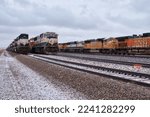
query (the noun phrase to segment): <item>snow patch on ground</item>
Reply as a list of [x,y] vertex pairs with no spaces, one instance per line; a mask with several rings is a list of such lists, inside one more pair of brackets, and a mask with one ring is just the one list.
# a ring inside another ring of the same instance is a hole
[[76,91],[76,90],[64,85],[59,86],[59,84],[54,84],[48,79],[40,75],[34,71],[24,65],[14,58],[9,55],[5,52],[0,57],[0,99],[28,99],[26,100],[34,99],[38,100],[39,99],[53,99],[58,100],[63,99],[87,99],[85,95],[81,94],[81,93]]

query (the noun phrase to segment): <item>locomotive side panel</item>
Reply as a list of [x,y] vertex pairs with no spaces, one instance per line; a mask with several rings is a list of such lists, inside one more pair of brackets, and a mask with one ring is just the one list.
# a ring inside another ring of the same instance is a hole
[[62,43],[60,43],[58,44],[59,50],[59,51],[63,51],[64,47]]
[[98,41],[93,41],[95,42],[91,42],[91,49],[101,49],[102,47],[102,42]]
[[77,42],[77,47],[76,52],[83,52],[84,46],[84,42],[82,40],[81,42]]
[[87,51],[92,52],[100,52],[100,49],[102,49],[102,44],[103,46],[102,41],[103,40],[87,40],[86,42],[85,40],[84,47],[84,51],[89,52]]
[[95,40],[86,40],[84,44],[84,49],[91,49],[92,44],[90,43]]
[[118,46],[119,44],[117,39],[113,38],[108,38],[110,39],[104,40],[103,44],[103,48],[106,49],[113,49],[118,48]]
[[62,47],[62,51],[64,51],[65,52],[67,48],[67,43],[63,43]]
[[128,39],[127,42],[127,47],[129,48],[133,47],[134,44],[135,46],[134,40],[132,39]]
[[103,45],[102,41],[97,41],[96,44],[96,49],[102,49]]
[[148,47],[150,47],[150,37],[148,37]]
[[65,51],[70,52],[76,52],[77,46],[77,42],[76,41],[74,42],[68,42],[66,45],[66,47]]
[[135,38],[129,39],[127,41],[127,45],[129,49],[129,53],[136,54],[150,54],[150,46],[149,42],[150,38],[148,37],[137,37],[139,38]]
[[92,50],[93,48],[93,44],[95,40],[88,40],[84,41],[84,45],[83,49],[84,47],[84,52],[90,52],[94,50]]
[[148,43],[149,38],[135,38],[133,39],[128,39],[127,43],[127,47],[138,48],[139,47],[140,48],[149,47],[149,43],[148,45],[149,41]]

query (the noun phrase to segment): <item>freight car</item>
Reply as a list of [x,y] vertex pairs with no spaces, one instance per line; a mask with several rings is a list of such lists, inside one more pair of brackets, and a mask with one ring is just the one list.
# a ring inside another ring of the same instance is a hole
[[53,32],[45,32],[47,33],[43,33],[38,36],[35,37],[30,39],[29,41],[30,51],[30,52],[35,53],[40,53],[44,54],[55,53],[57,52],[59,48],[58,47],[58,34],[57,34]]
[[14,40],[8,47],[7,50],[10,51],[23,54],[27,54],[29,51],[29,47],[28,38],[29,38],[28,34],[21,34],[15,39]]
[[103,38],[97,39],[93,39],[82,41],[82,47],[81,45],[80,49],[78,46],[77,48],[77,43],[81,43],[81,42],[75,42],[63,43],[59,44],[59,49],[60,51],[73,52],[95,52],[105,54],[150,54],[150,33],[144,33],[141,35],[134,35],[130,36],[114,37],[114,38],[112,37],[107,39]]

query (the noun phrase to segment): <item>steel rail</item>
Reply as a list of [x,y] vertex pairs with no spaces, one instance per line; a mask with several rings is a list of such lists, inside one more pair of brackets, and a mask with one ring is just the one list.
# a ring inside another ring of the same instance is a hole
[[88,60],[100,62],[113,63],[115,64],[126,65],[134,66],[135,64],[139,64],[143,67],[148,68],[150,68],[150,64],[143,63],[139,62],[129,62],[125,61],[113,60],[104,59],[98,58],[84,57],[77,56],[67,55],[54,55],[57,56],[67,57],[74,58],[83,59]]
[[[117,79],[127,81],[133,82],[137,84],[141,84],[145,86],[150,86],[150,74],[140,73],[136,72],[126,71],[118,69],[114,69],[110,68],[102,67],[91,65],[90,65],[79,63],[68,61],[62,60],[51,58],[45,57],[38,55],[32,55],[31,57],[35,58],[39,60],[45,61],[46,62],[51,63],[62,66],[67,67],[69,68],[78,70],[94,74],[99,75],[106,76],[108,77]],[[133,78],[130,78],[131,76]],[[127,78],[128,76],[129,78]],[[123,76],[120,76],[121,75]]]

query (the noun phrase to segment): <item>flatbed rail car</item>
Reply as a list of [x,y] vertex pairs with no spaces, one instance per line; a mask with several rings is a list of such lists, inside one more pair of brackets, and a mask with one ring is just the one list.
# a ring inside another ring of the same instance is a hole
[[[59,46],[59,50],[65,52],[95,52],[105,54],[131,54],[142,55],[140,54],[146,55],[150,55],[150,33],[144,33],[141,35],[124,36],[120,37],[113,37],[106,39],[105,38],[93,39],[87,40],[80,42],[74,41],[76,42],[60,43]],[[82,43],[82,46],[78,47],[77,43]]]
[[45,54],[54,53],[58,52],[58,34],[57,34],[53,32],[45,32],[47,33],[43,33],[33,38],[29,39],[30,52],[35,53],[41,53]]
[[24,34],[21,34],[15,39],[14,40],[7,48],[8,51],[10,51],[18,53],[25,54],[29,53],[29,48],[30,50],[28,40],[29,37],[28,34],[22,33]]

